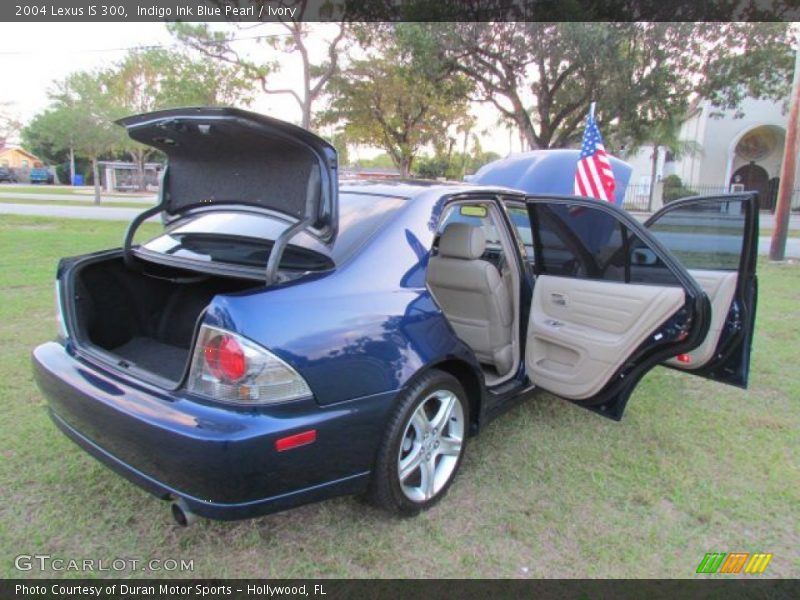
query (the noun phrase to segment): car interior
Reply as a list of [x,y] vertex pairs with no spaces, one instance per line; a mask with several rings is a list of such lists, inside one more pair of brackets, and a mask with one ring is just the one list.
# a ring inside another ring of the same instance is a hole
[[519,362],[519,343],[514,332],[519,330],[519,275],[507,258],[512,243],[504,229],[495,225],[498,216],[495,208],[488,204],[467,203],[449,207],[442,220],[427,271],[427,285],[458,337],[474,351],[481,365],[488,385],[497,385],[507,380],[516,372]]
[[[535,204],[530,215],[522,202],[506,208],[531,263],[540,260],[527,327],[525,360],[527,374],[535,385],[570,400],[587,400],[599,393],[639,347],[648,342],[662,343],[681,336],[689,325],[684,309],[687,293],[674,274],[641,237],[611,215],[595,209],[555,202]],[[502,383],[518,369],[519,274],[506,259],[513,243],[495,223],[501,222],[490,204],[469,203],[451,206],[442,219],[427,273],[428,286],[458,336],[473,349],[484,370],[487,386]],[[678,257],[711,301],[711,321],[708,335],[697,349],[666,361],[668,365],[688,370],[699,369],[712,361],[728,321],[737,319],[735,298],[744,219],[740,206],[731,206],[703,208],[699,216],[686,210],[669,213],[651,226],[651,232]],[[542,254],[534,256],[530,222],[535,223]],[[707,250],[696,250],[695,236],[713,237]],[[704,219],[701,231],[697,229],[698,219]]]

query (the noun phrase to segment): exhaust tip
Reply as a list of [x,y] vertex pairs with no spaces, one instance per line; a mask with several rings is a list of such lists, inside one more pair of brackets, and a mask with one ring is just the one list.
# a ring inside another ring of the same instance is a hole
[[197,515],[192,512],[185,503],[182,498],[171,505],[172,516],[177,524],[182,527],[187,527],[194,523],[197,519]]

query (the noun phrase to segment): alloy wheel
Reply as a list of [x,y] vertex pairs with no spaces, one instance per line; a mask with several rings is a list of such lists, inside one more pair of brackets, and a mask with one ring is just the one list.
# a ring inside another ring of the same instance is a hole
[[450,390],[437,390],[426,397],[411,415],[405,427],[397,458],[397,471],[401,490],[408,499],[416,503],[428,501],[444,488],[455,472],[464,443],[465,422],[463,405],[458,396]]

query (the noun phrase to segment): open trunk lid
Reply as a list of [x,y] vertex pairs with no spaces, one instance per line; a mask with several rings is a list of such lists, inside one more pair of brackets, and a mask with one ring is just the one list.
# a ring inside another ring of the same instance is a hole
[[167,165],[162,181],[160,209],[168,223],[191,209],[213,210],[213,206],[247,205],[283,214],[303,224],[304,229],[330,246],[336,237],[338,221],[338,162],[336,150],[323,139],[297,126],[259,114],[232,108],[201,107],[173,109],[127,117],[118,121],[132,139],[164,152],[167,157]]

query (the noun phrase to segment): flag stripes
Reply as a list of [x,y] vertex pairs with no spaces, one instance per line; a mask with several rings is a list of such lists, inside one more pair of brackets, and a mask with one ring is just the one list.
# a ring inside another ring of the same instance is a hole
[[616,184],[608,155],[605,150],[602,138],[592,113],[590,113],[582,143],[581,151],[576,170],[574,186],[574,193],[579,196],[590,197],[613,203]]

